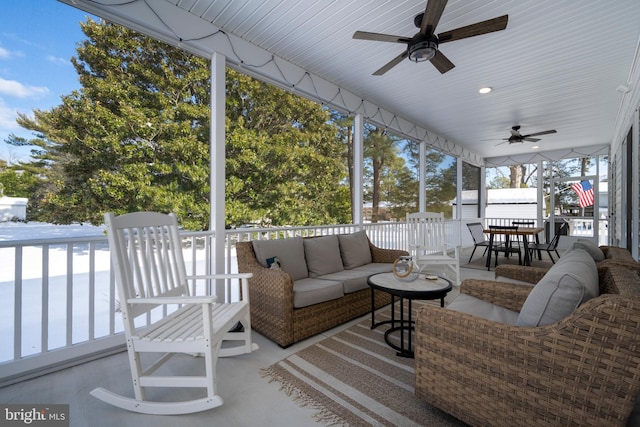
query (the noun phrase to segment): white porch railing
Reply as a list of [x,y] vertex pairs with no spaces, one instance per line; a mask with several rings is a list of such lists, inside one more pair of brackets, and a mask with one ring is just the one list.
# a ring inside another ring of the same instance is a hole
[[[0,367],[0,387],[31,377],[123,350],[124,342],[114,278],[111,272],[108,246],[106,236],[79,238],[61,238],[14,241],[0,241]],[[260,228],[226,230],[226,272],[237,272],[235,242],[262,239],[275,239],[296,236],[311,236],[349,233],[360,229],[356,224],[308,227]],[[184,232],[184,255],[187,262],[187,274],[208,274],[213,235],[211,232]],[[371,240],[378,247],[406,249],[406,228],[404,223],[376,223],[362,226]],[[475,220],[447,221],[448,244],[465,247],[473,244],[465,224]],[[192,284],[194,294],[206,293],[206,283]],[[494,219],[487,219],[484,224],[494,223]],[[600,227],[606,230],[606,223]]]
[[[0,338],[3,344],[0,348],[0,387],[88,360],[124,350],[124,342],[114,277],[111,273],[109,249],[106,236],[91,237],[58,238],[0,241]],[[357,230],[355,225],[226,230],[226,272],[236,272],[235,242],[242,240],[283,238],[296,235],[309,236],[347,233]],[[213,236],[212,232],[183,232],[187,275],[205,274],[210,271],[209,262]],[[403,245],[403,224],[370,224],[365,227],[372,241],[383,247],[397,247]],[[192,283],[193,294],[205,294],[207,287],[205,283]]]
[[[0,387],[25,378],[39,375],[86,360],[123,350],[124,342],[114,277],[111,273],[109,249],[106,236],[96,237],[36,239],[16,241],[0,241],[0,340]],[[187,274],[205,274],[211,245],[212,233],[206,232],[183,233]],[[199,294],[204,292],[205,284],[192,284],[194,293]]]

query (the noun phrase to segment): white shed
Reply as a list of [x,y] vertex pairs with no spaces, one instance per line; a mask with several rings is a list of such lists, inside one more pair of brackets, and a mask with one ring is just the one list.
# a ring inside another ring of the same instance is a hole
[[[507,188],[503,189],[491,189],[487,190],[487,204],[484,216],[488,218],[511,218],[533,219],[537,218],[537,188]],[[466,190],[462,192],[462,214],[463,218],[478,218],[478,192],[473,190]],[[453,217],[456,218],[456,214],[457,200],[452,201]],[[545,207],[543,200],[543,210]]]
[[18,198],[14,197],[0,196],[0,222],[4,222],[9,221],[15,218],[22,220],[26,220],[26,211],[28,200],[27,198]]

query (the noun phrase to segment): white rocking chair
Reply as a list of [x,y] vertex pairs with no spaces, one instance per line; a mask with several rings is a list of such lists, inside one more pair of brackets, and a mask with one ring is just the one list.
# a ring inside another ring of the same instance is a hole
[[459,247],[456,245],[451,245],[447,244],[444,218],[444,213],[419,212],[421,213],[407,213],[408,240],[409,250],[415,263],[419,266],[421,271],[433,265],[444,265],[447,272],[453,273],[454,277],[450,278],[454,285],[460,285],[459,254]]
[[[248,281],[251,274],[217,275],[187,277],[175,215],[150,212],[137,212],[116,217],[109,212],[105,216],[113,266],[115,270],[134,390],[135,399],[119,395],[102,388],[95,388],[90,394],[102,401],[127,410],[141,413],[166,415],[199,412],[222,405],[223,400],[217,393],[216,366],[217,358],[248,353],[259,348],[251,340]],[[203,356],[206,374],[202,376],[183,376],[153,375],[157,369],[178,352]],[[227,290],[232,282],[240,285],[240,301],[230,302],[230,296],[195,296],[190,295],[187,279],[220,279],[225,281]],[[206,397],[185,401],[147,401],[145,391],[146,387],[193,387],[206,389]],[[139,353],[165,353],[144,370]],[[241,341],[238,345],[221,347],[222,341]]]

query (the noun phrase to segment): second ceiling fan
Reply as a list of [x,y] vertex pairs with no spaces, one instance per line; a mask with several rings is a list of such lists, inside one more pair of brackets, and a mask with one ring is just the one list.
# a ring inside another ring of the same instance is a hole
[[406,50],[376,71],[372,75],[382,75],[406,58],[416,62],[429,61],[443,74],[456,67],[439,49],[440,44],[506,29],[509,15],[502,16],[438,34],[434,34],[448,0],[428,0],[426,5],[425,12],[415,16],[414,23],[421,30],[411,37],[399,36],[361,31],[355,31],[353,38],[357,39],[407,44]]
[[556,133],[556,129],[522,135],[519,131],[521,126],[517,125],[512,127],[511,132],[511,136],[508,138],[504,138],[502,142],[495,145],[500,145],[506,142],[510,144],[517,143],[522,143],[526,141],[531,142],[537,142],[541,140],[538,138],[531,138],[534,136],[538,136]]

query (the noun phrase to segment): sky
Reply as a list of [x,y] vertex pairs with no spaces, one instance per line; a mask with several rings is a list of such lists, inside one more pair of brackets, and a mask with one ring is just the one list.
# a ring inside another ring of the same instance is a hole
[[16,148],[4,142],[12,134],[31,139],[32,134],[16,125],[17,113],[32,115],[33,109],[48,110],[60,104],[61,97],[80,87],[75,71],[70,60],[76,53],[77,44],[86,38],[80,28],[80,22],[86,21],[88,14],[80,10],[54,0],[1,0],[0,5],[0,158],[11,163],[21,160],[28,160],[30,149]]

